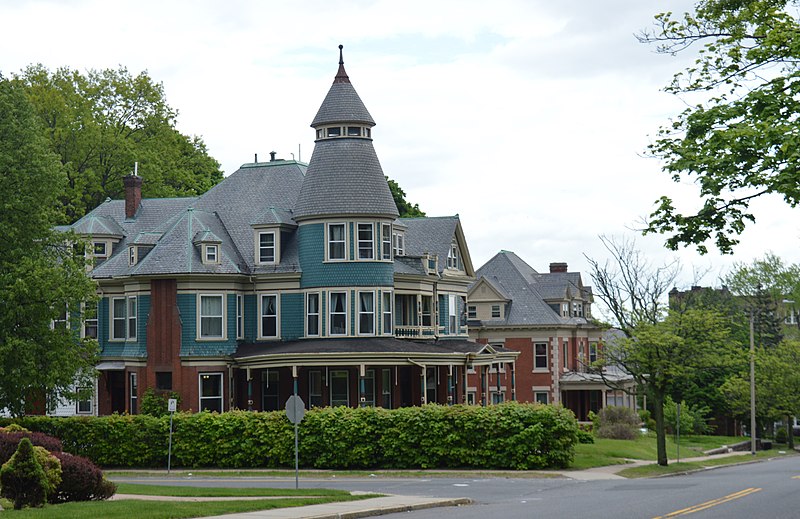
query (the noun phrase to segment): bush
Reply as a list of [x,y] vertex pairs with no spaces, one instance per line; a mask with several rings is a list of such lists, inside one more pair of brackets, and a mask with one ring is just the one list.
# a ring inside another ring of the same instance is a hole
[[12,501],[15,510],[21,510],[24,506],[39,507],[44,505],[46,498],[46,491],[48,484],[44,470],[37,460],[32,443],[28,438],[23,438],[19,443],[19,447],[9,460],[0,469],[0,497],[4,497]]
[[581,428],[577,432],[577,438],[579,443],[584,444],[591,444],[595,443],[593,434],[590,432]]
[[782,444],[787,443],[788,439],[788,435],[786,427],[781,426],[776,430],[775,434],[775,438],[774,438],[776,443],[780,443]]
[[[711,430],[705,417],[710,413],[710,409],[707,407],[688,405],[685,401],[681,402],[680,417],[680,429],[683,434],[708,434]],[[677,419],[677,404],[669,397],[667,397],[664,404],[664,415],[665,427],[667,431],[672,434],[676,434]]]
[[644,409],[640,409],[638,412],[640,420],[643,426],[647,429],[652,431],[656,429],[656,424],[655,420],[651,416],[650,410]]
[[639,425],[639,418],[637,413],[633,410],[626,407],[610,406],[601,409],[598,415],[599,426],[597,430],[598,437],[603,438],[632,440],[636,438]]
[[141,397],[140,410],[140,414],[156,417],[169,416],[168,405],[168,400],[173,398],[177,400],[180,405],[180,396],[177,392],[171,391],[157,391],[151,387],[146,390]]
[[[20,442],[23,438],[27,438],[35,446],[39,446],[52,453],[62,451],[62,444],[58,439],[46,434],[39,432],[4,432],[0,431],[0,465],[8,461],[16,451]],[[6,430],[10,429],[7,426]]]
[[41,446],[33,446],[34,452],[36,458],[43,470],[47,481],[46,495],[49,497],[55,490],[62,481],[62,472],[60,460]]
[[53,504],[58,503],[77,501],[106,500],[116,492],[116,485],[105,479],[101,470],[96,465],[86,458],[61,452],[54,455],[60,460],[62,471],[62,482],[56,487],[55,492],[48,495],[48,501]]
[[14,423],[12,423],[7,426],[3,428],[0,428],[0,433],[21,432],[30,432],[30,431],[19,425]]

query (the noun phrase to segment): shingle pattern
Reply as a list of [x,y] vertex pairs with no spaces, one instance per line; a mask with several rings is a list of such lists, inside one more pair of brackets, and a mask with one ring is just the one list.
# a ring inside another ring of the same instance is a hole
[[396,256],[394,259],[394,273],[397,274],[423,275],[427,274],[422,263],[422,259],[420,257],[410,256]]
[[241,344],[232,358],[243,358],[266,355],[297,354],[350,353],[398,353],[402,354],[437,353],[478,353],[485,345],[463,340],[417,341],[403,340],[387,337],[370,338],[324,339],[288,341],[268,344],[260,343]]
[[341,138],[317,142],[293,213],[296,220],[303,218],[333,215],[376,215],[394,218],[399,214],[371,141],[363,139]]
[[426,253],[438,255],[438,268],[440,273],[446,268],[448,255],[452,241],[454,237],[459,218],[458,216],[445,216],[443,217],[403,218],[399,219],[407,228],[406,232],[405,249],[407,255],[420,257]]
[[124,229],[112,218],[108,216],[101,216],[90,213],[79,220],[71,227],[73,231],[79,234],[100,235],[106,235],[122,237],[125,233]]
[[351,82],[335,81],[332,85],[311,124],[312,127],[335,123],[354,123],[374,126],[375,122],[354,88]]

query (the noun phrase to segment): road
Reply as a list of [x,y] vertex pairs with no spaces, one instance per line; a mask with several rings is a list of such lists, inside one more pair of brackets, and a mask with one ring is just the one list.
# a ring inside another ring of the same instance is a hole
[[[441,508],[384,516],[388,518],[423,519],[550,518],[637,518],[673,518],[691,515],[693,519],[715,518],[738,519],[772,518],[779,519],[800,518],[800,457],[794,456],[762,462],[716,469],[687,475],[664,478],[630,480],[578,481],[564,478],[542,479],[491,478],[485,479],[461,478],[338,478],[300,479],[300,488],[333,488],[397,494],[442,497],[470,497],[476,504],[457,508]],[[271,487],[294,488],[294,478],[169,479],[137,478],[112,478],[116,481],[180,484],[199,486]]]

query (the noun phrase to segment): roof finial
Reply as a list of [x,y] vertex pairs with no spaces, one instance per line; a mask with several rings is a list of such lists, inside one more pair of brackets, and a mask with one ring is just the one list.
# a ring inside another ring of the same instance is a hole
[[334,83],[348,83],[350,82],[343,65],[343,55],[342,53],[343,45],[340,44],[339,47],[340,52],[339,67],[336,75],[334,79]]
[[340,55],[339,64],[342,65],[343,65],[343,56],[342,49],[343,51],[343,46],[341,43],[338,47],[340,51]]

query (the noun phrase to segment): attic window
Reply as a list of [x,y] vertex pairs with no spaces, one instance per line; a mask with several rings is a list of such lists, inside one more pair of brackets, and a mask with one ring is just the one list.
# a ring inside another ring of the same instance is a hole
[[218,245],[205,245],[204,263],[209,264],[214,264],[218,263]]
[[341,128],[339,127],[329,127],[331,128],[327,128],[327,137],[337,137],[341,136]]
[[136,265],[137,261],[137,248],[134,246],[130,246],[129,249],[129,266],[133,266]]
[[500,305],[492,305],[491,310],[491,317],[494,318],[500,318],[501,314]]
[[354,127],[350,126],[352,127],[347,127],[347,135],[350,136],[361,136],[361,128],[359,127]]
[[459,248],[457,242],[453,239],[450,249],[448,253],[447,263],[447,267],[454,269],[462,270],[462,266]]
[[93,256],[103,258],[107,257],[107,243],[103,241],[96,241],[92,243],[93,249]]
[[467,315],[468,319],[476,319],[477,317],[477,307],[474,305],[469,305],[467,311]]

